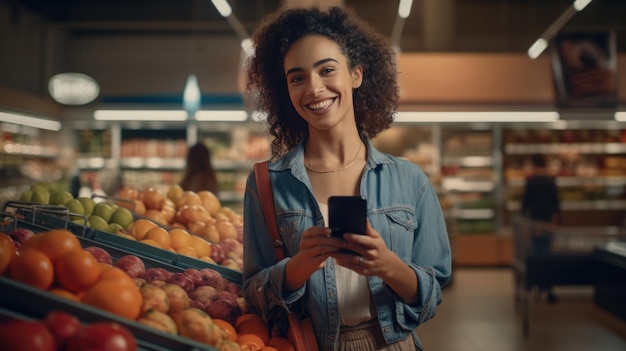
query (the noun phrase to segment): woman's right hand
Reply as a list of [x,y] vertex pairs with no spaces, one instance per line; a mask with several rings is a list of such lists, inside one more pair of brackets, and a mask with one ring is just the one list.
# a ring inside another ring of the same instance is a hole
[[286,266],[286,286],[292,291],[299,289],[314,272],[324,267],[324,263],[331,253],[340,250],[340,243],[341,239],[331,236],[331,230],[326,227],[311,227],[302,232],[298,253],[293,256]]

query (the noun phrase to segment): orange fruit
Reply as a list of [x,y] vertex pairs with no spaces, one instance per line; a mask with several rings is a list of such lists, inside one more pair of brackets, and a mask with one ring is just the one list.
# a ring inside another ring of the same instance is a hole
[[197,258],[197,255],[195,249],[192,247],[186,247],[175,251],[177,252],[175,253],[182,255],[188,256],[193,258]]
[[274,347],[270,346],[265,346],[258,350],[261,351],[280,351]]
[[250,319],[237,323],[236,329],[239,335],[246,334],[250,334],[254,335],[258,337],[262,340],[264,345],[268,343],[270,336],[268,324],[261,318],[250,318]]
[[171,241],[171,247],[175,250],[179,250],[191,246],[192,239],[190,234],[186,230],[179,228],[175,228],[169,230]]
[[197,257],[208,256],[210,256],[211,252],[211,244],[199,236],[193,235],[190,237],[192,238],[192,242],[190,246],[194,248],[196,252]]
[[254,334],[239,334],[236,341],[241,347],[243,351],[249,351],[247,350],[254,351],[259,350],[266,346],[262,339],[258,336]]
[[98,280],[102,269],[92,254],[85,250],[81,249],[69,252],[58,258],[54,263],[56,279],[62,287],[75,293],[86,289]]
[[171,244],[171,239],[169,234],[167,230],[157,225],[156,227],[149,229],[145,235],[143,239],[151,239],[157,242],[162,248],[166,249],[170,248]]
[[134,285],[131,286],[114,280],[105,280],[97,282],[88,289],[82,299],[83,303],[99,308],[109,312],[135,321],[140,315],[143,298],[138,288]]
[[36,246],[40,239],[41,241],[42,236],[38,234],[29,238],[21,244],[21,245],[18,250],[20,253],[28,250]]
[[163,249],[163,247],[156,241],[152,239],[144,239],[140,240],[140,242],[145,244],[153,246],[159,248]]
[[233,341],[237,341],[237,336],[238,336],[235,328],[231,323],[225,320],[221,319],[212,319],[213,324],[217,325],[225,334],[227,338]]
[[141,240],[150,229],[155,227],[158,225],[157,224],[150,220],[146,219],[138,219],[133,223],[129,229],[130,232],[134,235],[137,240]]
[[114,281],[123,285],[136,286],[134,280],[125,272],[119,268],[113,266],[109,266],[101,271],[100,276],[99,274],[98,282],[107,281]]
[[0,233],[0,276],[4,274],[4,273],[8,268],[10,263],[16,255],[16,248],[14,243],[12,239],[8,235],[4,233]]
[[236,320],[235,324],[235,328],[238,328],[240,324],[250,319],[257,319],[265,323],[265,322],[261,316],[255,313],[243,313],[245,314],[241,314]]
[[80,302],[80,298],[75,294],[68,290],[61,288],[57,287],[53,287],[48,290],[48,292],[52,293],[52,294],[66,298],[76,302]]
[[48,256],[52,262],[66,253],[75,250],[82,249],[80,242],[74,234],[68,230],[62,229],[54,229],[38,234],[41,237],[35,242],[32,248]]
[[46,290],[52,285],[54,277],[54,267],[52,262],[46,254],[33,249],[29,249],[14,258],[9,265],[9,277],[26,284],[42,289]]

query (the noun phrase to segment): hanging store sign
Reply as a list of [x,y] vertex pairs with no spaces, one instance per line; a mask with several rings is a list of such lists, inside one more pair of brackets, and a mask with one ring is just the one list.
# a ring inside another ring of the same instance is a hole
[[96,81],[92,78],[86,75],[78,73],[62,73],[53,76],[49,81],[48,88],[50,93],[54,100],[62,104],[69,105],[83,105],[93,101],[99,96],[99,87]]

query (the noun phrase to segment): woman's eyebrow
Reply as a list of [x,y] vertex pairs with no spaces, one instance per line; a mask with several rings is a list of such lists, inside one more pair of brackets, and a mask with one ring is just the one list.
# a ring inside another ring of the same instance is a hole
[[[328,62],[334,62],[338,63],[338,61],[336,59],[332,58],[324,58],[326,59],[322,59],[314,63],[313,67],[317,67],[324,64]],[[289,69],[286,73],[286,75],[288,75],[295,72],[300,72],[304,70],[305,69],[298,67],[297,67]]]

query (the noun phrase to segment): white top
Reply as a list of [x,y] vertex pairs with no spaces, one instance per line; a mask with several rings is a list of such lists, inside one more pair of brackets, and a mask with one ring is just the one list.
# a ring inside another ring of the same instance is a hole
[[[340,321],[341,325],[348,326],[354,326],[373,318],[370,308],[370,292],[367,277],[359,274],[349,269],[339,265],[335,265],[335,270]],[[324,220],[325,226],[328,226],[328,205],[317,202],[321,210]]]

